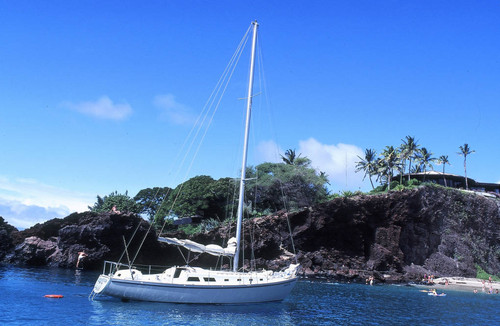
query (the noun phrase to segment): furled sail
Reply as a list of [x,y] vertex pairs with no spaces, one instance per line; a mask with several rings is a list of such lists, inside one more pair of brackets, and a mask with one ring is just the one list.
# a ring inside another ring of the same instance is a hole
[[216,256],[221,256],[232,257],[235,255],[236,247],[236,238],[231,238],[229,239],[227,247],[225,248],[215,244],[204,245],[190,240],[186,240],[174,238],[164,237],[159,237],[158,241],[173,245],[184,247],[190,251],[198,253],[207,253]]

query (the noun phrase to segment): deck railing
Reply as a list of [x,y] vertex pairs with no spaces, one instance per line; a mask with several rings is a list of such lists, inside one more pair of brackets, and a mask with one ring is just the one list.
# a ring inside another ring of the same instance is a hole
[[113,275],[117,271],[121,269],[132,269],[130,268],[136,269],[144,273],[150,274],[153,273],[160,273],[172,266],[149,265],[135,264],[131,266],[127,264],[110,261],[104,261],[103,272],[104,275]]

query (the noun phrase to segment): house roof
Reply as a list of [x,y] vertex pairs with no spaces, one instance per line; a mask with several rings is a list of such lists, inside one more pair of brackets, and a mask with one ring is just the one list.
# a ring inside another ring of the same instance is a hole
[[[411,172],[410,177],[417,177],[422,176],[439,178],[456,179],[464,179],[464,176],[454,175],[455,174],[444,173],[436,171],[431,170],[431,171],[422,172],[418,173],[412,173]],[[480,182],[473,179],[469,177],[467,177],[468,181],[475,186],[491,187],[496,188],[500,188],[500,183],[494,183]],[[407,177],[408,174],[403,175]]]
[[[463,178],[463,176],[456,175],[452,174],[439,172],[437,171],[432,170],[430,171],[423,172],[417,173],[411,173],[410,176],[416,176],[420,175],[424,176],[425,175],[447,177],[456,177]],[[469,180],[473,180],[472,179],[468,177]],[[407,175],[409,174],[404,174]]]

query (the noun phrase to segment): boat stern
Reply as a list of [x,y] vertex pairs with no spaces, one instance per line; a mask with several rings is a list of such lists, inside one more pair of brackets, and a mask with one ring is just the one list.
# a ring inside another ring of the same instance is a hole
[[100,293],[106,288],[110,281],[110,276],[102,274],[101,274],[97,280],[95,284],[93,289],[93,293],[98,294]]

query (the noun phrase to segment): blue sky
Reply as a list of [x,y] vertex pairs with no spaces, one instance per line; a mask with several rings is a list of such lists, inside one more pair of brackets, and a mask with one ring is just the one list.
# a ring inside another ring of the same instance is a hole
[[[312,160],[313,166],[329,174],[332,191],[369,189],[369,182],[354,172],[354,163],[366,147],[380,151],[387,145],[399,146],[406,135],[413,136],[436,156],[448,155],[452,165],[447,167],[447,172],[463,175],[463,158],[457,154],[460,145],[468,143],[476,152],[468,158],[468,176],[482,182],[500,182],[500,154],[498,130],[500,119],[500,4],[496,1],[301,1],[0,1],[0,179],[0,215],[16,227],[24,228],[51,218],[65,216],[93,204],[97,195],[104,196],[116,190],[134,196],[140,189],[156,186],[176,186],[174,163],[183,142],[238,43],[252,20],[258,19],[268,93],[266,100],[272,109],[272,128],[261,127],[262,135],[252,139],[255,147],[249,163],[256,164],[269,159],[268,145],[275,144],[280,150],[293,149]],[[217,178],[237,175],[238,165],[228,166],[240,156],[239,120],[234,110],[221,108],[199,156],[202,161],[179,179],[204,174]],[[245,97],[244,90],[229,97]]]

